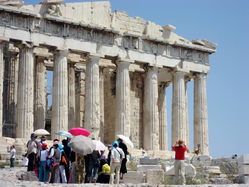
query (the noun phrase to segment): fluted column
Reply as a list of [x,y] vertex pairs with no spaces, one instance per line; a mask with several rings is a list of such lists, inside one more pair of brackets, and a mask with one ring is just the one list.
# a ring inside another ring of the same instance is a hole
[[4,42],[3,44],[0,40],[0,137],[2,137],[2,126],[3,128],[2,119],[3,104],[2,100],[3,98],[2,99],[3,91],[3,84],[4,68],[4,61],[3,57],[4,47]]
[[200,144],[201,154],[205,155],[209,155],[209,148],[208,129],[208,121],[207,102],[206,82],[206,79],[207,75],[205,74],[197,74],[194,80],[194,145],[196,149],[199,143]]
[[75,110],[76,106],[75,99],[75,73],[74,64],[70,64],[68,68],[68,92],[69,96],[68,103],[69,110],[68,121],[68,128],[69,130],[73,128],[74,127],[78,126],[81,124],[76,124]]
[[17,120],[16,137],[19,138],[29,138],[34,129],[33,127],[34,117],[33,109],[34,91],[34,67],[33,48],[30,46],[22,45],[20,48],[19,72],[18,77],[18,84],[17,115]]
[[144,130],[143,145],[146,150],[159,150],[159,123],[158,102],[158,69],[155,67],[149,67],[147,72],[146,75],[145,81],[144,106],[144,110],[143,114],[144,120],[143,118],[144,126]]
[[99,133],[100,129],[100,100],[99,79],[99,66],[100,56],[95,55],[97,56],[90,56],[86,64],[86,80],[85,101],[85,126],[83,126],[93,134],[90,136],[96,139],[99,139],[100,135]]
[[188,109],[188,97],[187,88],[187,84],[190,80],[189,76],[188,78],[185,79],[185,111],[186,115],[185,113],[186,117],[186,140],[185,144],[186,144],[188,148],[189,146],[189,124]]
[[186,109],[185,86],[185,82],[184,78],[185,74],[186,73],[177,71],[178,72],[174,72],[173,81],[173,92],[172,111],[172,144],[176,144],[174,143],[179,139],[181,139],[185,141],[186,142]]
[[122,134],[128,137],[130,137],[130,86],[129,67],[130,63],[127,59],[127,61],[123,60],[121,60],[116,63],[117,65],[117,69],[116,88],[116,122],[115,135],[120,134]]
[[170,83],[162,83],[159,87],[159,97],[158,101],[159,115],[159,138],[160,150],[168,150],[168,130],[167,117],[166,100],[166,89],[169,84]]
[[105,98],[104,93],[104,70],[102,67],[100,70],[100,80],[99,82],[100,86],[99,84],[100,90],[100,139],[103,143],[104,141],[104,127],[105,129],[104,122],[104,112],[105,114],[104,107],[104,96]]
[[39,129],[45,129],[46,108],[46,67],[44,63],[44,60],[46,60],[42,57],[36,57],[36,65],[35,84],[35,98],[34,103],[35,101],[34,110],[35,110],[34,117],[34,130]]
[[53,79],[53,83],[52,104],[52,115],[51,132],[52,138],[62,138],[60,137],[55,135],[55,131],[56,132],[60,130],[68,130],[68,78],[67,57],[68,51],[66,50],[60,50],[62,51],[58,51],[55,55],[54,62]]

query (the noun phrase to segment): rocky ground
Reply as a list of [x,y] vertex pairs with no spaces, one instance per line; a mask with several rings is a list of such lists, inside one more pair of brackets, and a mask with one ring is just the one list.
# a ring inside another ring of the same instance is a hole
[[[15,168],[6,168],[0,169],[0,186],[3,187],[12,187],[16,186],[25,187],[34,187],[38,186],[39,187],[59,186],[76,187],[74,186],[81,187],[81,186],[88,187],[105,186],[109,186],[111,185],[97,184],[46,184],[35,181],[32,181],[37,179],[31,174],[26,172],[26,168],[24,167],[17,167]],[[216,185],[205,184],[203,185],[188,185],[186,186],[193,187],[221,187],[219,186],[226,187],[244,187],[249,186],[249,185],[243,184],[236,184]],[[126,184],[124,183],[119,185],[121,187],[148,187],[153,186],[151,185],[143,183],[141,184],[132,184],[128,183]],[[176,187],[176,185],[159,185],[161,187],[168,187],[166,186]],[[153,185],[155,186],[157,186],[157,185]],[[31,181],[27,181],[30,180],[31,180]],[[115,186],[117,185],[112,185]]]

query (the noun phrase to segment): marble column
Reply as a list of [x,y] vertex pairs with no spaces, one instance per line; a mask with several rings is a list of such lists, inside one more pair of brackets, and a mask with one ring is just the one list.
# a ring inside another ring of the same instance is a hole
[[115,135],[121,134],[125,136],[130,137],[130,84],[129,69],[130,61],[120,60],[116,62],[117,66],[116,88],[116,118]]
[[200,146],[201,154],[205,155],[209,155],[209,148],[208,129],[208,121],[207,102],[206,83],[206,79],[207,75],[205,74],[199,73],[201,74],[197,74],[194,80],[194,145],[196,149],[199,143]]
[[159,138],[160,150],[168,150],[168,130],[167,117],[166,100],[166,89],[169,84],[170,83],[162,83],[159,87],[159,96],[158,100],[159,116]]
[[52,114],[51,133],[52,139],[56,138],[60,139],[61,137],[60,136],[56,136],[55,133],[56,132],[60,130],[68,130],[68,77],[67,58],[68,50],[60,50],[62,51],[58,51],[55,55],[54,63],[53,76],[53,83],[52,104]]
[[17,116],[17,120],[16,137],[19,138],[30,138],[31,133],[34,131],[33,125],[34,121],[34,107],[33,103],[34,99],[34,67],[33,48],[30,46],[22,45],[20,48],[19,70],[18,79],[18,83]]
[[69,130],[80,125],[81,124],[76,124],[76,117],[75,112],[76,104],[75,99],[76,95],[75,90],[75,70],[74,65],[75,64],[71,63],[68,68],[68,95],[69,93],[68,105],[69,109],[68,110],[69,113],[68,118],[68,128]]
[[180,139],[184,140],[186,144],[186,109],[185,82],[184,78],[185,74],[186,73],[182,72],[176,71],[178,72],[174,72],[173,81],[173,92],[172,111],[172,145],[174,145],[177,140]]
[[44,63],[45,58],[37,56],[36,59],[36,65],[35,84],[35,98],[34,103],[35,101],[34,110],[34,130],[39,129],[45,129],[46,110],[46,84],[46,67]]
[[188,97],[187,88],[187,84],[190,80],[189,76],[188,78],[185,79],[185,109],[186,115],[185,113],[186,117],[186,140],[185,144],[186,144],[188,148],[189,146],[189,124],[188,109]]
[[159,123],[158,102],[158,69],[155,67],[149,67],[146,73],[144,95],[143,122],[144,123],[143,130],[144,130],[143,143],[144,149],[149,150],[159,150]]
[[99,131],[100,133],[100,99],[99,78],[99,66],[100,56],[95,55],[97,56],[90,56],[86,64],[86,76],[85,103],[85,116],[84,114],[85,120],[85,125],[84,127],[91,132],[91,137],[97,139],[101,138],[100,137]]
[[100,70],[100,78],[99,76],[100,80],[99,82],[100,92],[100,139],[103,143],[104,141],[104,96],[105,98],[104,93],[104,70],[102,67]]
[[4,99],[2,98],[3,92],[3,84],[4,68],[4,58],[3,60],[4,53],[3,55],[4,49],[4,43],[0,41],[0,137],[2,137],[2,126],[3,128],[2,119],[3,104],[2,100]]

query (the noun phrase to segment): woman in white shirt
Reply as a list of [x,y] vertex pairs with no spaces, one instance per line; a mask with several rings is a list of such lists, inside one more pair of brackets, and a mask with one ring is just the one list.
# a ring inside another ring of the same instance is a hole
[[43,142],[41,148],[42,148],[39,152],[40,161],[39,172],[39,181],[42,182],[46,182],[47,180],[47,172],[46,168],[47,162],[48,150],[47,143]]
[[113,149],[111,151],[111,165],[110,163],[111,169],[111,173],[110,184],[113,184],[114,180],[114,172],[116,169],[116,175],[115,180],[116,178],[116,184],[119,184],[119,178],[120,170],[122,159],[124,159],[125,155],[122,149],[117,146],[117,143],[114,143],[113,145]]
[[10,152],[10,166],[11,168],[14,167],[15,156],[16,152],[15,147],[13,144],[10,148],[10,151],[7,152]]

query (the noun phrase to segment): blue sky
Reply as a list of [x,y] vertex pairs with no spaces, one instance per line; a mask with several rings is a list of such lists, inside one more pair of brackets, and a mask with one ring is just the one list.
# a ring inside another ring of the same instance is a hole
[[[111,0],[112,11],[117,10],[121,10],[125,11],[132,17],[137,16],[161,25],[165,25],[170,24],[176,27],[175,33],[190,40],[199,38],[206,39],[218,44],[216,53],[210,56],[210,60],[211,70],[208,76],[207,82],[208,98],[209,131],[210,153],[213,157],[229,157],[236,153],[239,155],[249,153],[249,52],[249,0],[210,0],[206,1],[194,0],[176,0],[172,1],[166,0]],[[189,113],[190,133],[191,137],[190,142],[193,143],[193,82],[188,84]],[[169,132],[170,137],[171,119],[171,86],[167,91],[168,118]],[[25,0],[25,4],[32,4],[39,3],[39,0]],[[78,0],[68,0],[65,2],[81,2]]]

